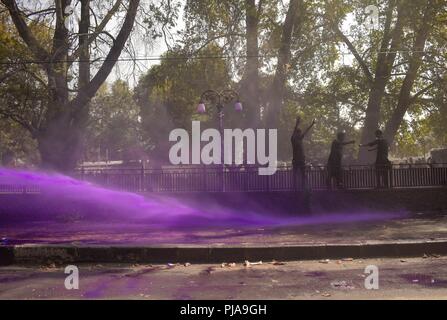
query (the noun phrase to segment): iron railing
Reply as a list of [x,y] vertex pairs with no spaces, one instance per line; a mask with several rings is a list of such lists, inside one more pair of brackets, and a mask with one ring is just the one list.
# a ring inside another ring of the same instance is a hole
[[[212,167],[176,167],[164,169],[130,168],[112,168],[84,167],[77,170],[74,174],[76,178],[105,186],[112,187],[131,192],[245,192],[268,191],[290,191],[302,189],[301,183],[294,183],[294,177],[292,168],[287,166],[279,167],[274,175],[266,176],[259,175],[257,167]],[[430,165],[425,163],[415,165],[392,165],[385,173],[389,179],[388,188],[443,187],[447,186],[447,165],[443,164]],[[370,189],[378,187],[377,180],[377,171],[374,166],[345,166],[342,171],[343,189]],[[313,190],[322,190],[328,188],[328,175],[326,167],[307,167],[305,177],[305,188]]]

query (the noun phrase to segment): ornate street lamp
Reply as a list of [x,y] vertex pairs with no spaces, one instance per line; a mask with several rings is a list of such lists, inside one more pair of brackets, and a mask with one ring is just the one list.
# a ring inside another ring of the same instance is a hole
[[[223,128],[224,107],[231,102],[235,101],[234,108],[235,112],[243,112],[243,107],[240,101],[239,94],[233,90],[229,89],[218,92],[214,90],[208,90],[202,93],[199,103],[197,107],[197,111],[200,115],[206,113],[206,103],[211,103],[217,108],[219,121],[219,130],[221,134],[221,137],[223,137]],[[223,138],[221,140],[221,164],[224,169],[224,151]]]
[[202,93],[200,101],[197,108],[197,112],[201,114],[206,113],[206,103],[210,103],[214,104],[218,111],[219,123],[219,130],[223,135],[223,128],[224,106],[228,104],[233,101],[235,101],[234,107],[235,111],[239,112],[243,112],[243,107],[241,101],[240,103],[239,95],[236,91],[230,89],[219,92],[214,90],[208,90]]
[[214,103],[219,113],[219,117],[223,116],[223,112],[224,106],[232,101],[235,101],[234,110],[240,113],[243,109],[242,103],[240,102],[239,95],[236,91],[230,89],[228,90],[224,90],[220,92],[213,90],[208,90],[202,93],[201,97],[200,102],[197,108],[197,112],[201,114],[206,113],[206,107],[205,103]]
[[223,133],[223,120],[224,114],[223,110],[225,105],[229,104],[230,102],[235,101],[234,110],[241,113],[243,109],[242,104],[239,98],[239,93],[233,90],[229,89],[218,92],[214,90],[208,90],[202,93],[199,104],[197,107],[197,112],[201,114],[206,113],[206,103],[210,103],[216,106],[219,118],[219,130],[222,135]]

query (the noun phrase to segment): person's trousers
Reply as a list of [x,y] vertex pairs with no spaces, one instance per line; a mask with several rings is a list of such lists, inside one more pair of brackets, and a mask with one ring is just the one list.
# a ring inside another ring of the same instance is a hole
[[298,190],[299,185],[304,190],[306,186],[305,175],[306,170],[305,165],[306,164],[294,164],[293,167],[293,187],[295,191]]
[[341,187],[343,182],[342,179],[342,170],[341,166],[334,166],[328,165],[328,172],[327,185],[329,189],[332,189],[332,183],[333,179],[335,179],[337,188],[338,187]]
[[391,166],[388,164],[376,164],[376,180],[377,188],[390,188],[391,186]]

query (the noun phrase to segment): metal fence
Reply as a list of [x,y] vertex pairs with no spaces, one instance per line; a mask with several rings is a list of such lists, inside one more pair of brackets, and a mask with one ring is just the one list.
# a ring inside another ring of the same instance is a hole
[[[92,168],[84,167],[75,172],[76,178],[119,189],[134,192],[245,192],[268,191],[291,191],[303,188],[301,183],[295,183],[292,167],[280,167],[274,175],[266,176],[259,175],[257,167],[190,167],[178,167],[165,169],[111,168]],[[430,165],[393,165],[386,173],[389,183],[388,188],[438,187],[447,186],[447,165]],[[372,166],[349,166],[342,169],[343,189],[371,189],[377,187],[377,170]],[[322,190],[328,188],[328,175],[326,167],[307,167],[305,175],[305,187],[312,190]]]

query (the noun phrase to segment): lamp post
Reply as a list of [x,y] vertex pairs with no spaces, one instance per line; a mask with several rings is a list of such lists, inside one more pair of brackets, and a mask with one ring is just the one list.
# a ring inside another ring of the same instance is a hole
[[200,103],[198,104],[197,111],[198,113],[202,114],[206,113],[206,103],[210,103],[214,104],[217,109],[218,113],[219,125],[219,131],[222,137],[221,142],[221,164],[224,169],[224,145],[223,138],[224,130],[223,126],[224,109],[225,105],[229,104],[230,102],[235,101],[234,108],[236,112],[242,112],[243,108],[241,101],[240,103],[239,95],[236,91],[229,89],[218,92],[214,90],[208,90],[203,92],[200,99]]
[[207,90],[202,93],[199,104],[197,108],[197,112],[201,114],[206,113],[206,103],[210,103],[214,104],[217,109],[218,113],[219,123],[219,130],[221,137],[221,157],[222,179],[221,181],[222,185],[222,191],[225,192],[225,174],[224,151],[224,138],[223,140],[224,132],[224,123],[223,125],[224,109],[225,105],[229,104],[230,102],[235,101],[234,109],[238,112],[242,112],[243,108],[239,98],[239,94],[233,90],[224,90],[219,92],[214,90]]

